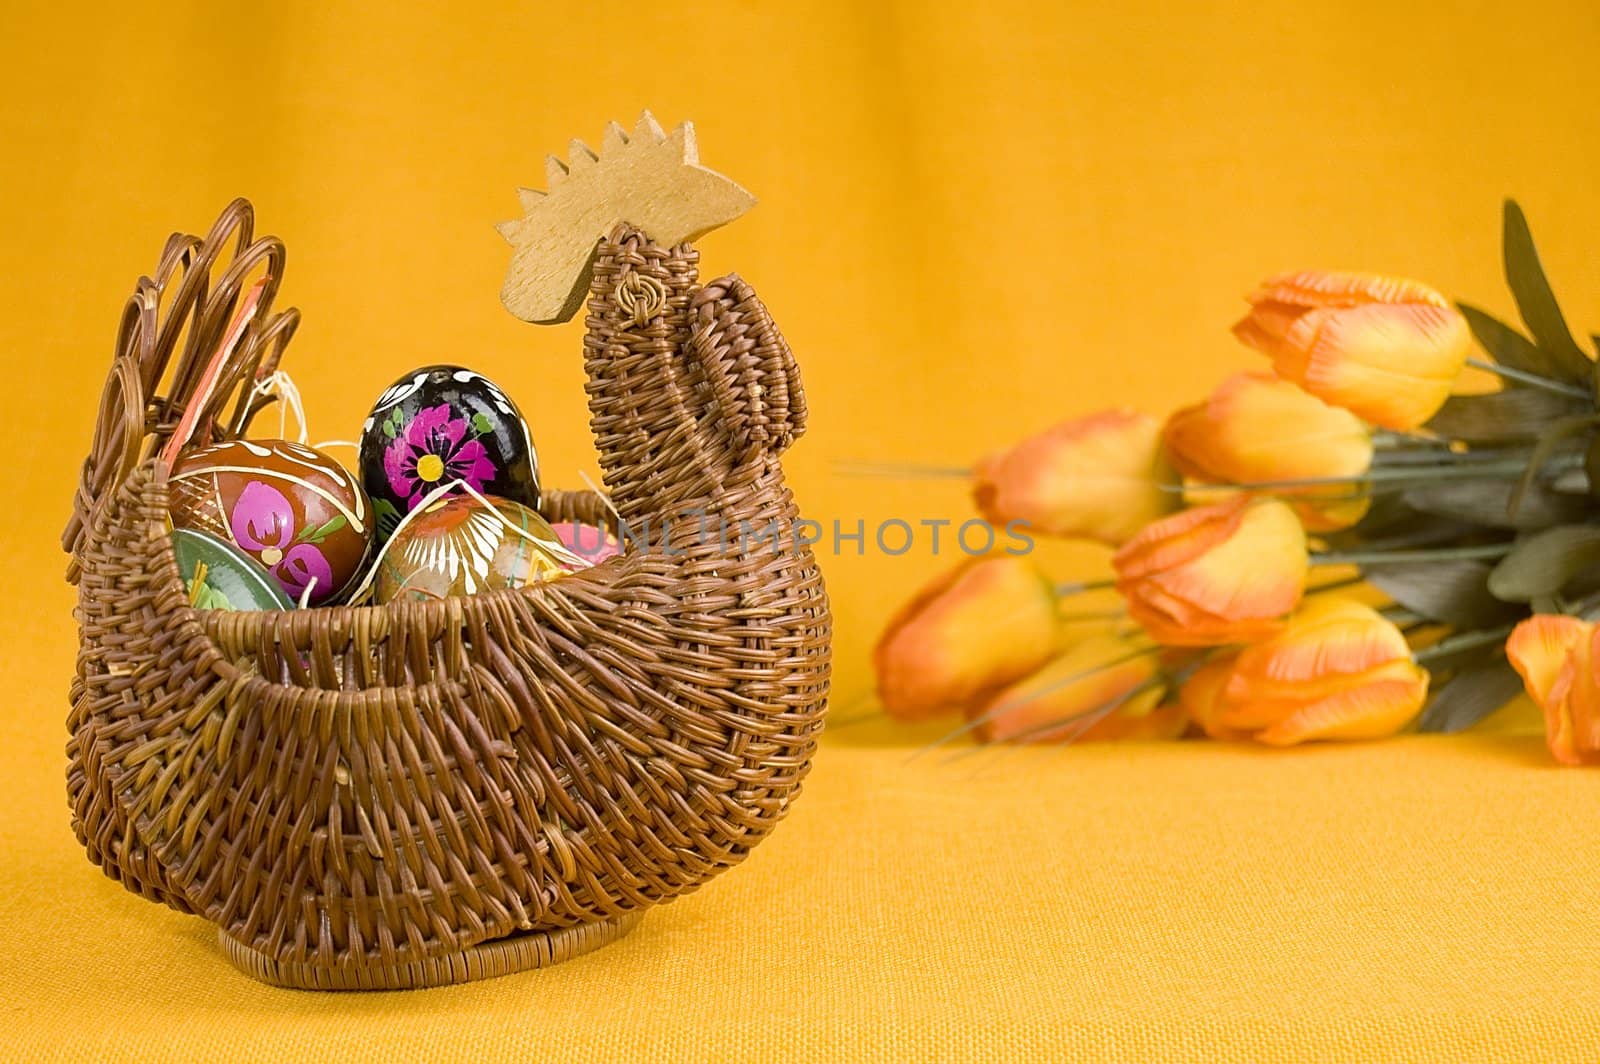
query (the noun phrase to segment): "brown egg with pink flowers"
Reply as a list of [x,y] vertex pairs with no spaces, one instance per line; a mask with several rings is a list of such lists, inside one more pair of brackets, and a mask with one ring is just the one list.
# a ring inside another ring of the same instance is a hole
[[170,475],[169,498],[174,527],[198,529],[220,537],[262,563],[292,600],[314,606],[332,603],[358,577],[372,544],[373,526],[370,503],[356,478],[332,457],[302,444],[283,440],[235,440],[182,452]]

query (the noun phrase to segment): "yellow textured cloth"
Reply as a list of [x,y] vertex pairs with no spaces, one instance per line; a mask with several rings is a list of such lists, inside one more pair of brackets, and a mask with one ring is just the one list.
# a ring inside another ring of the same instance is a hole
[[630,938],[562,966],[465,987],[399,993],[330,995],[265,988],[235,971],[220,954],[208,924],[149,905],[100,877],[72,844],[58,791],[34,787],[44,773],[7,764],[5,813],[0,938],[4,945],[6,1040],[25,1058],[91,1059],[769,1060],[1042,1060],[1593,1061],[1600,1058],[1600,983],[1595,976],[1598,773],[1553,768],[1538,739],[1416,737],[1368,746],[1271,751],[1203,743],[988,752],[949,763],[900,748],[828,744],[790,820],[744,864],[690,897],[652,912]]

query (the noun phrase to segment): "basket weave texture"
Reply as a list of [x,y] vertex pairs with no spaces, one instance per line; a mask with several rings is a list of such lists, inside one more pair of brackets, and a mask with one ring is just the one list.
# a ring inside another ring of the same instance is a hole
[[[299,316],[270,309],[284,265],[280,242],[253,238],[250,206],[238,200],[204,239],[176,235],[129,303],[65,542],[79,594],[80,649],[71,694],[68,789],[75,830],[92,861],[136,893],[215,922],[235,963],[266,981],[313,987],[415,986],[477,978],[563,959],[621,936],[647,907],[688,892],[742,859],[783,817],[809,768],[828,697],[831,623],[826,592],[783,477],[778,456],[805,428],[804,398],[793,357],[754,291],[734,275],[700,286],[692,247],[662,247],[626,225],[599,242],[583,340],[591,421],[614,514],[595,493],[546,491],[544,516],[650,531],[619,557],[547,585],[441,601],[274,612],[192,610],[172,556],[159,450],[190,403],[204,403],[202,441],[241,435],[268,400],[250,386],[274,372]],[[197,384],[249,281],[267,277],[259,311],[213,391],[200,395]]]

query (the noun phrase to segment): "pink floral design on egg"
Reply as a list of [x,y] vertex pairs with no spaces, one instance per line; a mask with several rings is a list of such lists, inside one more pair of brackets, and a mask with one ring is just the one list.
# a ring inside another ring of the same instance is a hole
[[310,587],[313,602],[320,602],[337,591],[332,566],[319,546],[311,543],[295,543],[294,511],[288,496],[273,486],[261,481],[251,481],[241,490],[230,516],[230,528],[236,543],[263,563],[286,592],[297,602]]
[[393,492],[405,500],[407,510],[414,509],[426,495],[441,483],[462,480],[480,493],[496,475],[496,468],[481,441],[467,438],[469,427],[467,418],[453,418],[449,403],[421,409],[385,450],[383,458],[384,471]]
[[308,587],[312,589],[312,601],[320,601],[328,597],[336,589],[332,567],[320,548],[311,543],[301,543],[293,546],[284,554],[280,563],[272,568],[272,574],[297,603]]
[[247,483],[240,492],[230,516],[230,526],[234,540],[242,548],[257,555],[270,567],[277,564],[294,536],[294,512],[288,497],[271,485],[258,480]]

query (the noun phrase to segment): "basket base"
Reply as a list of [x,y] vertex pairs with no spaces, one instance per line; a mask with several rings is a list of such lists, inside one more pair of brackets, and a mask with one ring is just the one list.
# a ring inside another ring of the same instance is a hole
[[219,942],[232,963],[247,974],[270,985],[298,989],[341,990],[387,990],[423,988],[476,981],[552,965],[592,951],[626,936],[643,919],[642,911],[598,922],[544,932],[525,932],[489,941],[462,951],[400,965],[356,965],[329,967],[297,962],[279,962],[219,931]]

